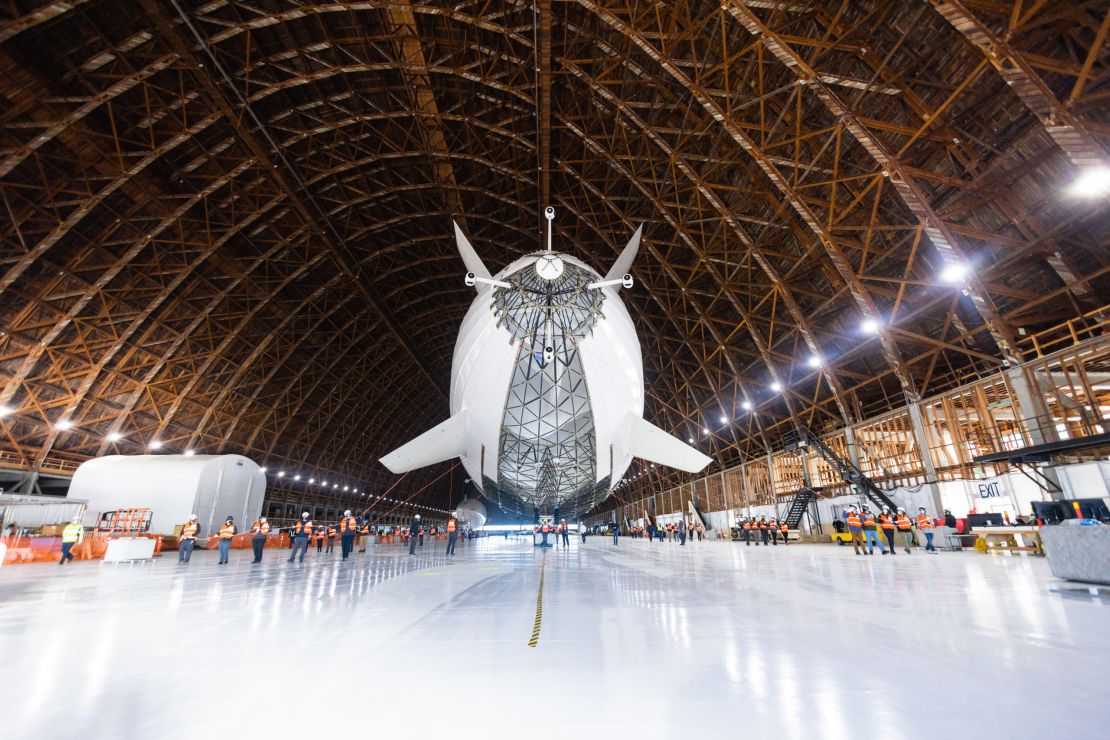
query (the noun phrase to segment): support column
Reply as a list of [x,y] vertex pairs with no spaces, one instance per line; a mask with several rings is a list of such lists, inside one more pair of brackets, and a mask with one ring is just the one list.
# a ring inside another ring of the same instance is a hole
[[850,425],[844,428],[845,435],[849,458],[849,461],[858,469],[862,470],[859,454],[852,426]]
[[768,470],[770,486],[771,502],[777,517],[777,495],[775,491],[775,478],[772,458],[772,454],[768,452],[765,458]]
[[936,470],[925,429],[919,403],[911,402],[907,406],[915,439],[922,461],[926,480],[924,485],[931,495],[935,511],[935,515],[939,515],[944,509],[937,480]]
[[746,518],[751,516],[751,510],[749,494],[749,488],[746,473],[746,468],[749,463],[743,463],[740,468],[740,476],[742,487],[742,492],[745,504],[745,511],[744,516]]
[[[1028,433],[1031,446],[1060,441],[1058,434],[1039,386],[1030,381],[1029,373],[1034,371],[1024,367],[1007,370],[1006,375],[1016,395],[1022,411],[1021,424]],[[1046,492],[1051,500],[1060,500],[1065,497],[1058,473],[1053,465],[1046,465],[1038,470],[1059,490]]]

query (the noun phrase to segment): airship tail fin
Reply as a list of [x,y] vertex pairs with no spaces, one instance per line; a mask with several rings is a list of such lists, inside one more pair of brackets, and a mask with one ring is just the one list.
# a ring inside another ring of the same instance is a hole
[[479,256],[462,231],[458,224],[453,222],[458,249],[468,272],[474,274],[474,276],[487,279],[491,278],[491,274],[484,264]]
[[465,412],[460,412],[452,417],[384,456],[379,461],[392,472],[396,474],[431,465],[465,455],[466,451],[466,425]]
[[630,272],[631,266],[637,254],[641,240],[642,230],[642,224],[636,231],[607,274],[604,280],[618,280]]
[[699,472],[711,462],[710,458],[661,429],[631,412],[626,418],[624,439],[627,446],[625,451],[632,456],[688,472]]

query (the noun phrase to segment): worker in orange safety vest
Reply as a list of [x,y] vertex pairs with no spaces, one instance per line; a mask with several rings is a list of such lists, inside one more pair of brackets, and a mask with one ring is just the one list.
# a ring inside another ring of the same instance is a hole
[[898,507],[895,523],[901,539],[904,549],[907,554],[911,554],[911,547],[913,543],[912,524],[904,509]]
[[291,554],[288,562],[293,563],[299,549],[300,555],[298,562],[303,562],[304,556],[306,552],[313,529],[313,523],[308,512],[303,512],[301,520],[296,523],[292,529],[292,534],[293,544]]
[[569,547],[569,542],[568,525],[566,520],[562,518],[558,529],[558,533],[561,538],[562,544],[565,547]]
[[861,515],[854,504],[849,507],[847,515],[847,523],[855,554],[859,555],[866,551],[866,546],[863,535]]
[[448,520],[446,526],[447,535],[448,537],[446,549],[446,554],[449,556],[453,556],[457,539],[458,522],[453,514]]
[[219,531],[218,538],[219,560],[218,564],[227,564],[229,559],[229,554],[231,542],[234,536],[238,532],[232,517],[229,514]]
[[182,527],[182,531],[179,543],[179,562],[189,563],[193,551],[196,543],[196,539],[199,529],[198,517],[193,513]]
[[351,510],[346,510],[343,518],[340,524],[340,534],[341,542],[342,560],[347,560],[353,548],[356,535],[358,531],[358,523]]
[[551,528],[548,522],[544,521],[540,528],[542,538],[541,547],[548,547],[548,536],[550,532]]
[[335,541],[338,535],[338,529],[336,525],[333,524],[326,527],[326,531],[327,543],[325,552],[327,554],[333,553]]
[[252,564],[257,564],[261,563],[264,548],[269,532],[269,525],[266,517],[262,517],[253,524],[251,529],[252,535],[252,540],[251,540],[254,557]]
[[934,523],[932,519],[927,516],[925,507],[919,507],[919,513],[917,519],[917,524],[918,528],[924,535],[926,539],[926,543],[925,547],[926,551],[936,555],[937,551],[933,543],[934,531]]
[[785,546],[787,544],[788,538],[789,528],[785,520],[781,520],[779,524],[779,533]]
[[884,505],[879,517],[879,525],[888,544],[890,555],[896,555],[895,532],[895,525],[894,518],[890,511],[889,507]]

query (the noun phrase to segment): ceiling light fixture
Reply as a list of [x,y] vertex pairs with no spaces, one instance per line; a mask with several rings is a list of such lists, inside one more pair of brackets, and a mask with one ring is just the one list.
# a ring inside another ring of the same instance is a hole
[[191,449],[188,449],[183,453],[187,456],[193,456],[195,455],[195,451]]
[[963,283],[968,273],[968,269],[966,265],[958,262],[954,262],[946,265],[940,272],[940,278],[943,282],[953,285]]
[[[149,449],[154,450],[160,449],[164,444],[159,440],[154,440],[149,443]],[[263,472],[265,471],[265,468],[262,468]]]
[[106,439],[110,442],[117,442],[122,439],[122,435],[118,432],[112,432],[107,435]]
[[56,429],[63,431],[70,429],[73,425],[73,422],[69,420],[59,420],[55,425]]
[[746,400],[742,402],[742,405],[743,409],[749,411],[752,409],[752,405],[750,401]]
[[6,405],[0,405],[0,418],[6,417],[12,413],[12,408]]
[[867,318],[860,324],[860,329],[864,334],[873,335],[877,334],[879,332],[880,326],[879,322],[871,318]]
[[777,393],[782,391],[782,385],[777,380],[771,384],[770,388],[773,392]]
[[1074,196],[1092,198],[1102,196],[1110,193],[1110,168],[1104,167],[1095,167],[1085,171],[1070,185],[1069,192]]
[[813,368],[817,368],[822,365],[822,361],[820,355],[814,354],[808,358],[807,363],[809,367]]

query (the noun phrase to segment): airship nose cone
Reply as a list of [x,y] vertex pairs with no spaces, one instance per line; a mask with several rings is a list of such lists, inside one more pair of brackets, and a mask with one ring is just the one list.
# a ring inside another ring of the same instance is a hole
[[563,260],[557,255],[551,254],[546,254],[539,257],[535,265],[535,269],[538,276],[543,279],[549,281],[555,280],[562,276],[565,268]]

